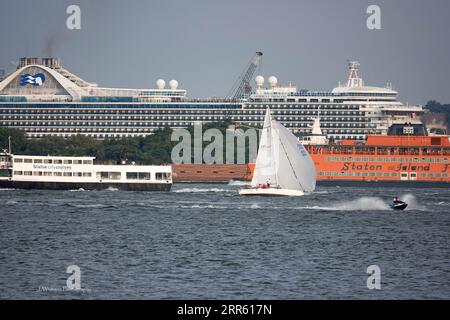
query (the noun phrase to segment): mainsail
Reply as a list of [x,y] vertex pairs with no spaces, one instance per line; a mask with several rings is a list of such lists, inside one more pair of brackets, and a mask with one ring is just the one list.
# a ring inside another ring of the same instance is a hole
[[292,133],[281,124],[271,119],[270,110],[267,109],[256,163],[254,175],[252,181],[252,186],[257,186],[268,182],[283,189],[298,190],[306,192],[311,192],[315,189],[316,181],[316,173],[314,163],[310,156],[304,147]]
[[251,184],[253,186],[257,186],[261,184],[265,184],[268,182],[275,184],[277,183],[276,169],[274,164],[276,160],[273,145],[271,118],[270,112],[266,112],[265,118],[261,135],[260,140],[255,168]]

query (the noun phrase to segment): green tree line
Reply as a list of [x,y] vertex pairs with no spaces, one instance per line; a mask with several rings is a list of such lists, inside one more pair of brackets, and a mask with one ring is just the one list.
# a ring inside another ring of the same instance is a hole
[[442,104],[436,101],[432,100],[430,102],[429,100],[425,106],[425,110],[426,109],[433,113],[443,114],[444,115],[447,127],[450,127],[450,104]]
[[[27,139],[25,132],[21,130],[4,127],[0,127],[0,149],[8,149],[8,137],[11,137],[12,149],[12,154],[35,155],[70,156],[93,156],[100,162],[106,162],[117,163],[122,161],[135,162],[141,164],[162,164],[171,162],[171,153],[173,148],[179,141],[171,141],[172,129],[168,128],[163,128],[156,130],[153,134],[142,137],[138,137],[118,139],[97,140],[83,135],[78,135],[67,138],[59,137],[46,137],[38,139]],[[225,131],[232,122],[222,122],[218,123],[209,123],[202,126],[203,132],[208,129],[212,128],[219,129],[225,138]],[[191,134],[193,146],[194,127],[187,128]],[[226,142],[224,137],[223,146],[223,153],[226,150],[225,145]],[[211,142],[203,141],[203,148]],[[246,153],[248,156],[248,138],[245,145],[247,149]],[[225,153],[223,158],[225,162]]]

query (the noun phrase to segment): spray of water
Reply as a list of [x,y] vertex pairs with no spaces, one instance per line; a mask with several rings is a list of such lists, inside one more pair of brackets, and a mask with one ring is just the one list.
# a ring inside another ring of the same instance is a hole
[[[332,203],[330,205],[325,207],[324,206],[302,207],[309,209],[325,210],[336,211],[361,211],[392,210],[389,205],[390,199],[386,199],[378,197],[362,197],[348,201]],[[426,210],[426,208],[420,205],[413,194],[407,194],[399,197],[401,201],[405,201],[408,205],[407,210]]]
[[236,180],[230,180],[228,184],[230,186],[245,186],[249,184],[248,182]]

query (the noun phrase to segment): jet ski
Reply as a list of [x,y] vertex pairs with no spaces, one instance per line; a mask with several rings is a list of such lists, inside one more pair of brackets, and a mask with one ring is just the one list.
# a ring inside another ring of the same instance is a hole
[[394,200],[393,202],[388,205],[394,210],[404,210],[408,205],[408,204],[402,201],[398,200]]

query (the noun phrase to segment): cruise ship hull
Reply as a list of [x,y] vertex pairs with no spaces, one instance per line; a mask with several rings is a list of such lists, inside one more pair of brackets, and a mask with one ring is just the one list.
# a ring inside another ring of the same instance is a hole
[[0,188],[27,189],[38,189],[61,190],[75,190],[79,189],[88,190],[98,190],[115,189],[125,191],[170,191],[172,185],[165,183],[132,183],[90,182],[64,182],[42,181],[22,181],[4,180],[0,180]]

